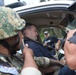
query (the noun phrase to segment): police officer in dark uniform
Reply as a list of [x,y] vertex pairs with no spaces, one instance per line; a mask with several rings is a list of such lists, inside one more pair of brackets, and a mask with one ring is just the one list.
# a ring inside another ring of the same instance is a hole
[[49,32],[47,31],[44,32],[45,39],[43,41],[44,46],[45,46],[50,49],[51,49],[51,54],[54,55],[56,54],[55,47],[55,43],[59,42],[58,41],[58,38],[54,36],[50,36]]

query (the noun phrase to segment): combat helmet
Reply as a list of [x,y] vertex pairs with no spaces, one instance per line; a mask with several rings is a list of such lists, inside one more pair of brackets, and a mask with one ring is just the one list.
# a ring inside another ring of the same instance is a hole
[[25,25],[25,21],[19,17],[19,16],[13,9],[6,7],[0,7],[0,40],[8,38],[14,36],[18,34],[18,31],[22,30],[22,29]]

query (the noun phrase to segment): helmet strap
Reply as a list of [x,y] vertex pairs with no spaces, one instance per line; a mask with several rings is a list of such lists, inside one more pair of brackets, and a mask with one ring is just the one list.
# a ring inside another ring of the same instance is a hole
[[18,41],[12,46],[8,44],[9,43],[4,40],[0,40],[0,44],[8,49],[11,55],[16,54],[16,50],[15,49],[18,45],[20,41],[19,35],[15,35],[18,36]]

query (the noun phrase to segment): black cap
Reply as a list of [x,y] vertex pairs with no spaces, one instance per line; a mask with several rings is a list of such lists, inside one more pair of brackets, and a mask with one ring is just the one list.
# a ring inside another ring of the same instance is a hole
[[73,36],[68,39],[68,41],[73,43],[76,44],[76,32],[74,32]]

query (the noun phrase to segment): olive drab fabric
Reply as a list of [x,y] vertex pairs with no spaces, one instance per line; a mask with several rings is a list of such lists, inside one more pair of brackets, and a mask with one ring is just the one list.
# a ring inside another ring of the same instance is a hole
[[34,57],[34,59],[36,63],[38,66],[38,67],[43,68],[48,67],[50,64],[50,59],[46,57]]
[[25,25],[25,21],[19,17],[19,16],[15,11],[10,8],[6,7],[0,7],[0,39],[3,39],[11,37],[17,35],[18,31],[21,30],[22,30],[22,29]]

